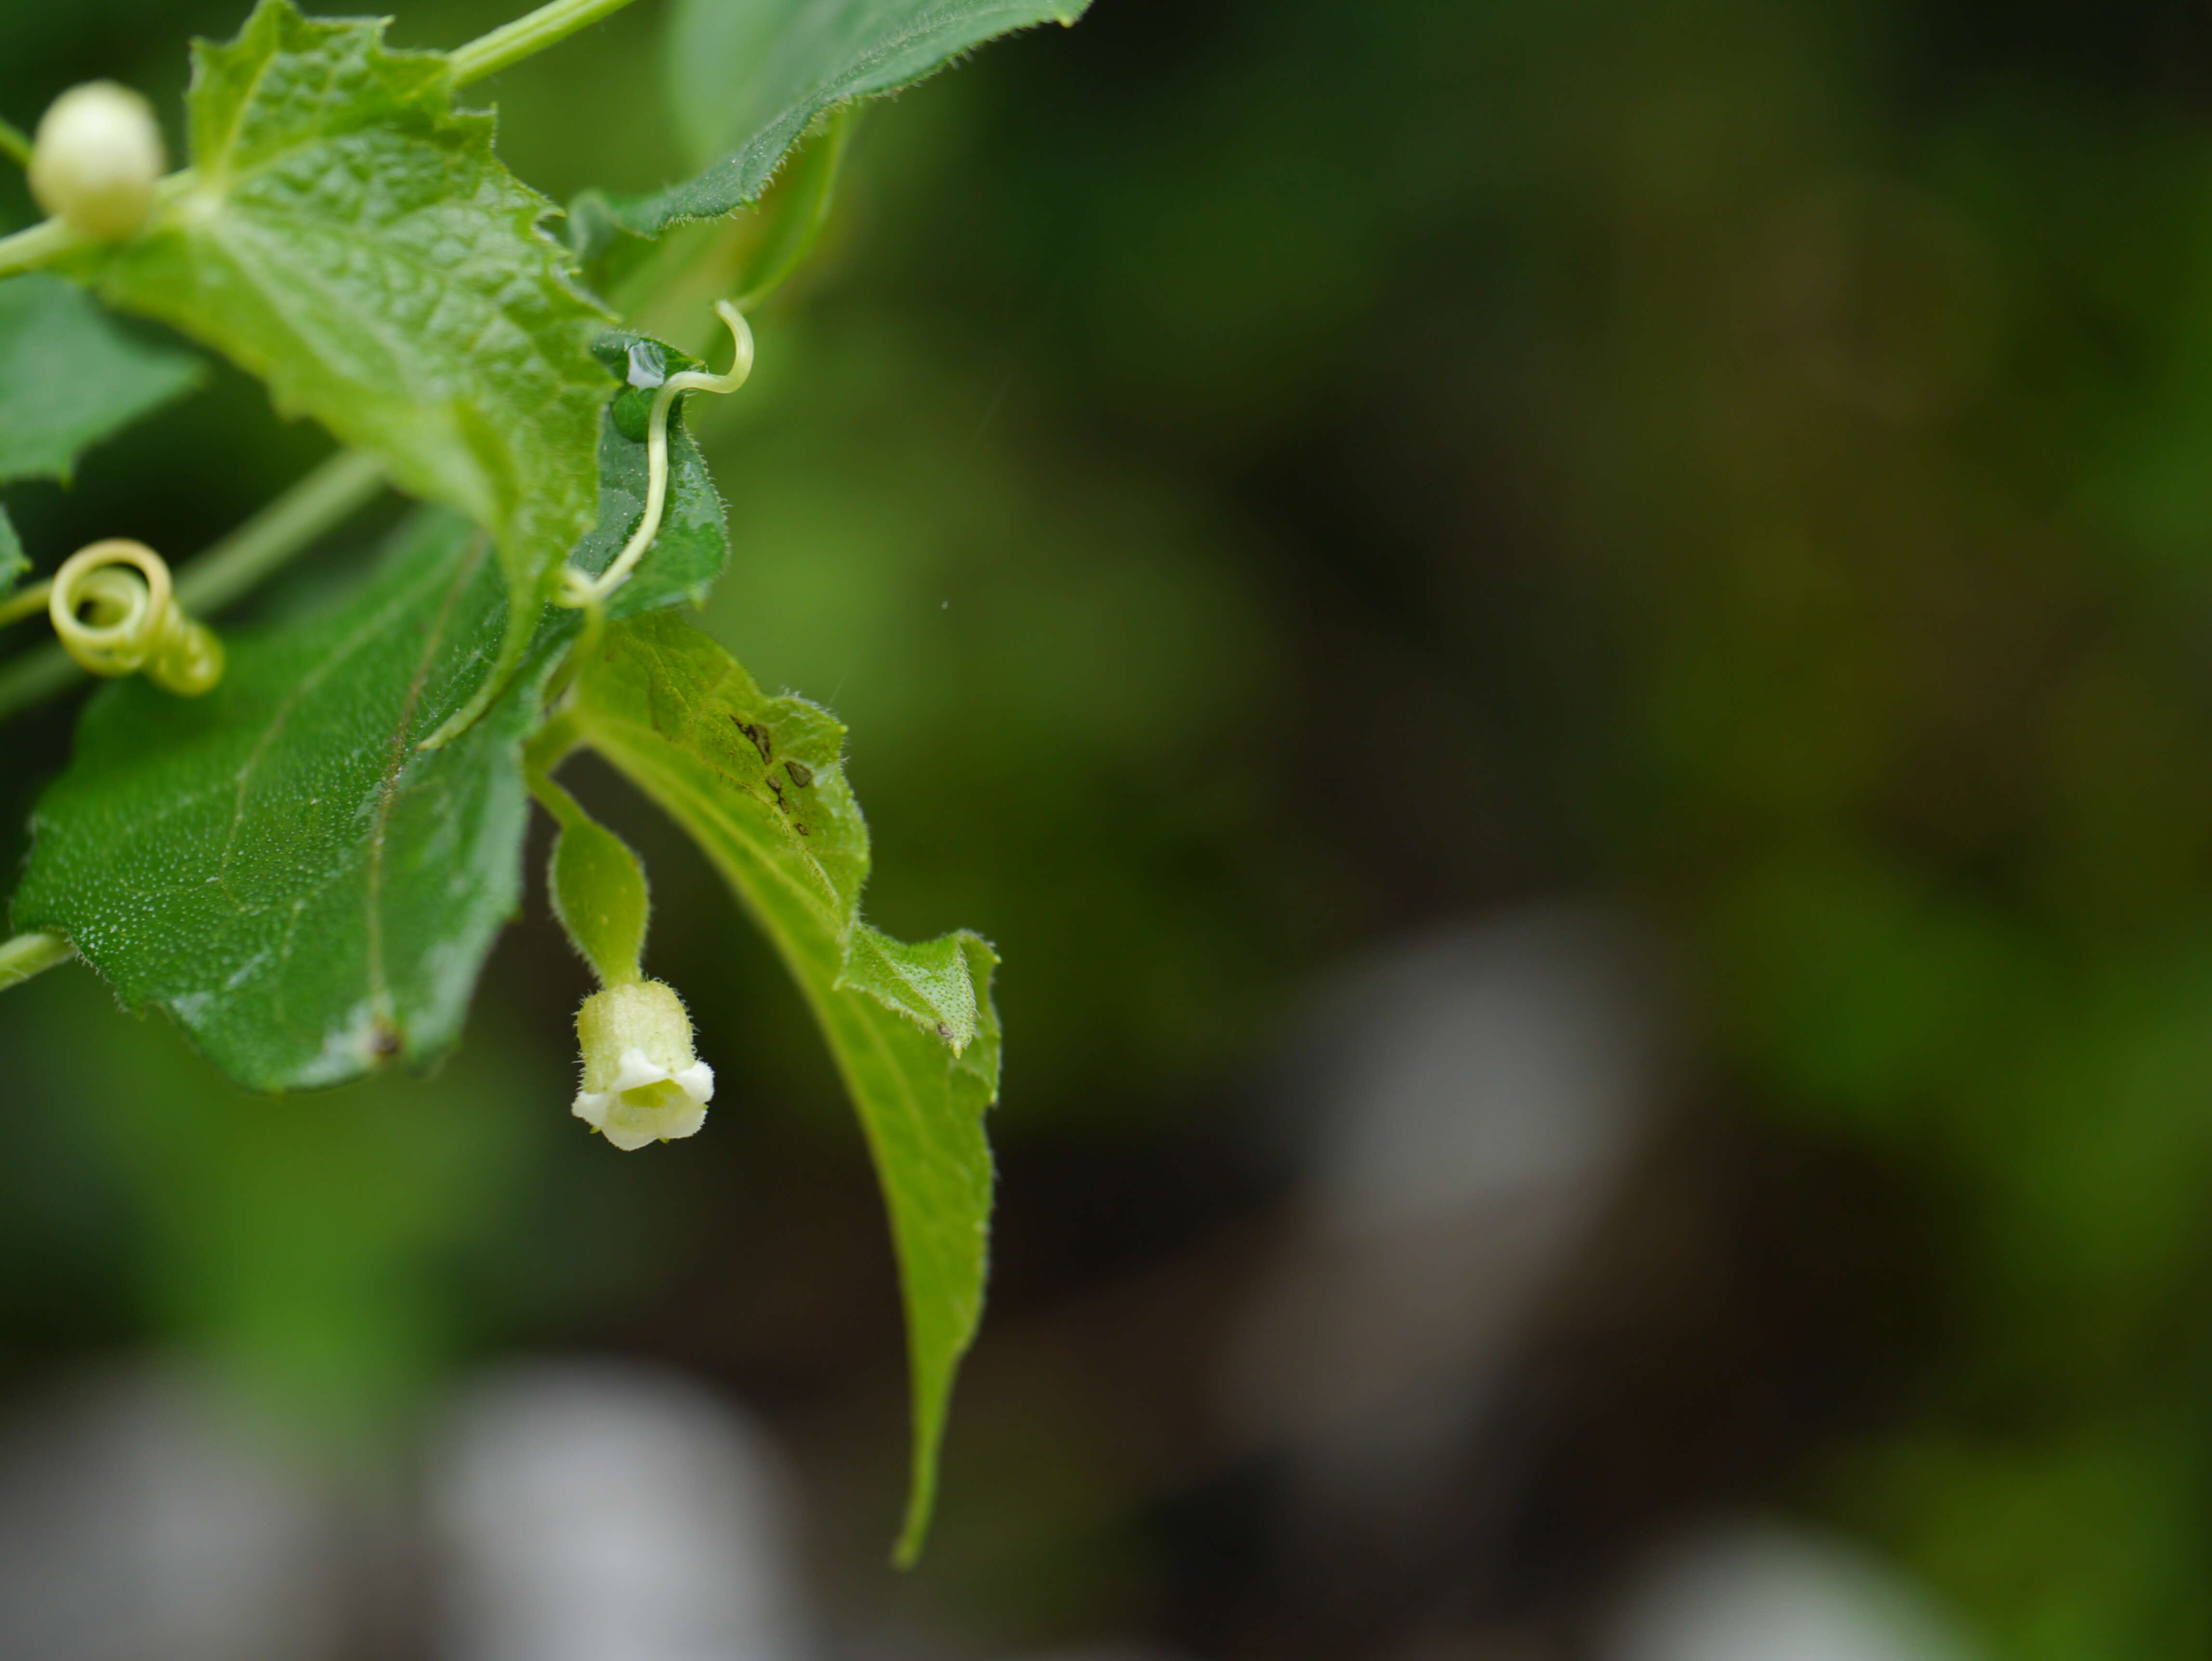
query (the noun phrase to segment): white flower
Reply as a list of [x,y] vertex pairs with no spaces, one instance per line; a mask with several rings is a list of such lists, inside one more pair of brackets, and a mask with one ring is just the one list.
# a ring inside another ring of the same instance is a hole
[[713,1068],[696,1058],[689,1019],[674,991],[659,982],[647,981],[610,987],[586,1000],[578,1011],[577,1029],[583,1060],[583,1080],[572,1110],[617,1148],[631,1151],[653,1142],[690,1136],[702,1129],[714,1090]]
[[166,163],[161,140],[150,107],[139,94],[112,82],[95,82],[75,87],[53,101],[39,123],[28,170],[29,188],[42,208],[87,237],[118,241],[135,233],[146,218]]

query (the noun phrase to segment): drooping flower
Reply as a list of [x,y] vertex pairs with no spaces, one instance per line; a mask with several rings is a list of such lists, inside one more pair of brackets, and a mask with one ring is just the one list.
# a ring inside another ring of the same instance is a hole
[[572,1110],[615,1147],[626,1151],[696,1134],[702,1126],[714,1091],[714,1070],[696,1057],[689,1018],[674,990],[660,982],[647,980],[611,986],[584,1001],[576,1020],[584,1077]]

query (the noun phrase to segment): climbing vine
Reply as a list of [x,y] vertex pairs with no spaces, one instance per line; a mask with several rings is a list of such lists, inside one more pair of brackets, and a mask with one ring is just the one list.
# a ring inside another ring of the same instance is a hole
[[[41,796],[0,963],[0,988],[77,958],[133,1008],[159,1007],[240,1086],[274,1092],[338,1084],[391,1064],[426,1064],[453,1045],[489,949],[521,899],[523,838],[533,798],[558,824],[548,886],[555,914],[601,983],[577,1016],[582,1079],[570,1110],[612,1147],[630,1150],[694,1135],[709,1122],[715,1080],[677,991],[646,977],[649,884],[636,854],[588,814],[555,776],[581,749],[604,756],[696,840],[799,982],[857,1108],[886,1197],[908,1311],[915,1459],[902,1558],[920,1548],[953,1374],[980,1318],[993,1175],[981,1120],[998,1090],[993,950],[968,932],[908,946],[862,920],[868,836],[842,768],[842,727],[816,704],[763,694],[737,660],[683,619],[732,557],[721,501],[682,419],[686,394],[736,392],[753,363],[752,310],[802,263],[827,216],[860,109],[1013,28],[1077,19],[1088,0],[676,0],[670,19],[672,107],[705,161],[695,176],[635,198],[589,191],[559,212],[498,159],[493,118],[459,95],[618,9],[625,0],[557,0],[449,53],[393,51],[376,20],[307,18],[288,0],[261,0],[232,41],[193,46],[186,167],[168,172],[155,112],[130,90],[101,82],[64,93],[25,136],[0,128],[47,219],[0,239],[0,479],[66,475],[82,450],[194,386],[198,358],[118,330],[109,311],[153,319],[263,380],[279,410],[320,422],[341,449],[222,544],[173,571],[163,552],[118,538],[76,551],[27,549],[0,513],[0,624],[27,638],[0,667],[0,717],[93,673],[114,681],[86,704],[70,765]],[[349,590],[322,611],[263,631],[218,632],[220,610],[386,488],[420,502]],[[701,271],[725,275],[732,367],[720,374],[623,320]]]

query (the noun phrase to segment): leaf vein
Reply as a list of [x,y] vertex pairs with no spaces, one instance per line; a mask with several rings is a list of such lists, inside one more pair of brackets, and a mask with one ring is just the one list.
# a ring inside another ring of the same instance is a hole
[[392,1011],[385,964],[381,894],[386,832],[410,748],[410,730],[434,660],[450,627],[454,608],[482,559],[485,539],[480,532],[472,541],[468,557],[459,563],[428,636],[395,724],[385,767],[378,785],[364,885],[367,961],[372,1007],[388,1017]]

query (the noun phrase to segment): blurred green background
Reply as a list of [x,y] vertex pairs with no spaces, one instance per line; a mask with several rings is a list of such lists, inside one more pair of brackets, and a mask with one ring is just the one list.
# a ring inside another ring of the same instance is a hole
[[[1936,0],[1101,0],[1079,28],[1025,35],[869,115],[823,253],[757,320],[760,368],[742,396],[693,413],[730,504],[737,557],[701,621],[757,673],[835,709],[876,838],[875,919],[907,937],[970,924],[999,943],[1008,1052],[994,1311],[956,1409],[939,1541],[915,1577],[882,1571],[902,1471],[902,1360],[889,1255],[861,1150],[799,1003],[698,857],[603,772],[578,787],[647,855],[658,903],[648,966],[684,990],[725,1091],[696,1142],[618,1159],[568,1119],[571,1012],[586,982],[533,896],[489,970],[464,1050],[440,1074],[281,1101],[246,1098],[73,968],[0,998],[0,1374],[24,1392],[88,1358],[162,1347],[219,1357],[340,1464],[387,1463],[447,1380],[498,1354],[582,1347],[665,1358],[719,1380],[778,1427],[807,1478],[811,1570],[854,1621],[926,1633],[946,1653],[1112,1637],[1224,1654],[1569,1654],[1616,1565],[1683,1513],[1725,1495],[1820,1521],[1900,1565],[1995,1658],[2200,1656],[2212,1631],[2212,13],[2164,0],[2093,7]],[[1503,1536],[1446,1539],[1417,1595],[1328,1601],[1284,1566],[1272,1469],[1217,1421],[1202,1359],[1294,1205],[1267,1083],[1330,967],[1412,930],[1555,895],[1599,896],[1664,939],[1685,1060],[1618,1206],[1547,1307],[1559,1390]],[[14,487],[6,504],[41,563],[106,534],[186,555],[239,520],[325,447],[230,371],[89,459],[71,488]],[[510,163],[547,193],[655,185],[683,164],[656,104],[660,7],[650,1],[490,84]],[[112,74],[176,111],[188,33],[228,33],[234,3],[0,4],[0,113],[26,126],[65,84]],[[13,861],[33,794],[66,760],[69,709],[0,731],[0,835]],[[395,39],[452,46],[505,15],[476,1],[402,7]],[[258,604],[307,604],[359,567],[374,514]]]

